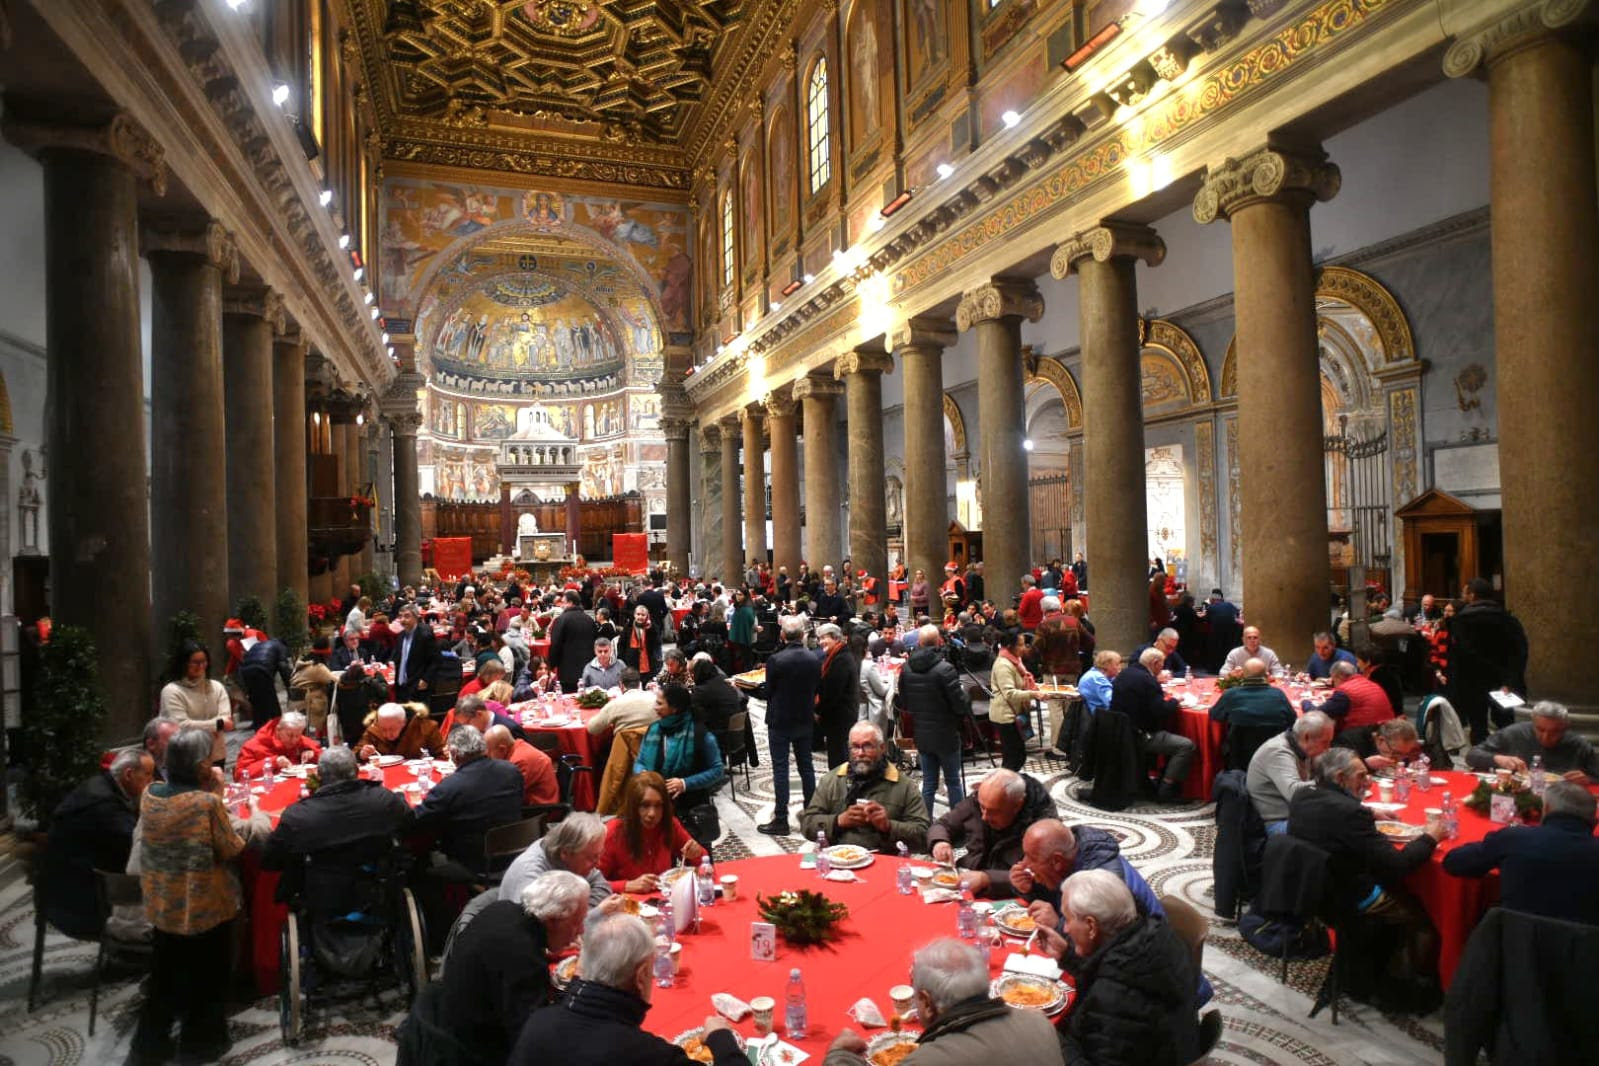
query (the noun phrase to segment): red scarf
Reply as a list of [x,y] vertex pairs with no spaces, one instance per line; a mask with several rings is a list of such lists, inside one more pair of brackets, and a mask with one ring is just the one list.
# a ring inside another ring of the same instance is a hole
[[835,657],[845,646],[844,641],[837,641],[833,646],[826,654],[821,669],[821,676],[826,677]]
[[999,655],[1010,662],[1017,670],[1021,676],[1022,683],[1020,687],[1031,691],[1037,686],[1034,678],[1010,648],[1001,648]]
[[634,644],[639,654],[639,664],[637,669],[641,677],[647,677],[652,669],[648,657],[647,646],[648,642],[646,630],[635,626],[632,631]]

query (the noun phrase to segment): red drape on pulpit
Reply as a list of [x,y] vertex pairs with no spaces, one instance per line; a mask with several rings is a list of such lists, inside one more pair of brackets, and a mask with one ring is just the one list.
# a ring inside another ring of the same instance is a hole
[[444,580],[453,581],[472,570],[472,542],[470,537],[433,538],[433,566]]
[[637,574],[644,574],[648,569],[648,535],[643,533],[613,534],[613,566]]

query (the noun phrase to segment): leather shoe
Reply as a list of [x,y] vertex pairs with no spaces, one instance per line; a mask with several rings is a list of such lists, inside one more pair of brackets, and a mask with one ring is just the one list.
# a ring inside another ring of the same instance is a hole
[[771,836],[785,836],[792,835],[789,824],[786,820],[775,819],[766,823],[757,825],[758,832]]
[[1182,802],[1182,791],[1180,783],[1169,781],[1162,781],[1158,788],[1155,801],[1162,804],[1172,804]]

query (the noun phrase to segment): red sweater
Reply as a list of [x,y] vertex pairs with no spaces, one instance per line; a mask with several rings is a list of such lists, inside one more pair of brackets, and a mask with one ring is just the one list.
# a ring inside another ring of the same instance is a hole
[[242,747],[234,770],[236,779],[244,780],[251,776],[259,775],[262,764],[269,758],[286,757],[292,765],[302,762],[302,753],[309,750],[314,760],[320,756],[321,748],[316,741],[302,735],[296,747],[286,748],[280,743],[275,732],[279,722],[279,718],[273,718],[264,724]]
[[607,824],[604,845],[598,866],[602,873],[609,881],[614,891],[623,892],[628,881],[645,874],[660,874],[673,866],[683,847],[692,839],[678,820],[674,817],[671,828],[671,840],[668,844],[664,826],[643,833],[644,856],[638,860],[629,854],[622,818],[617,818]]
[[1044,592],[1034,585],[1023,593],[1019,601],[1017,609],[1017,616],[1023,628],[1029,631],[1036,630],[1043,618],[1042,602],[1044,598]]
[[1350,704],[1350,710],[1338,725],[1340,729],[1373,726],[1394,717],[1392,707],[1386,694],[1380,686],[1363,675],[1354,675],[1338,686],[1338,691],[1344,693]]

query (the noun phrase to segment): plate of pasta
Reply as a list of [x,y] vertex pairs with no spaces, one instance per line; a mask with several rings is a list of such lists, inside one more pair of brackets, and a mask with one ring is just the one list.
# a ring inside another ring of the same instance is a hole
[[1048,1015],[1059,1013],[1067,1004],[1069,988],[1060,982],[1029,974],[1007,973],[996,979],[991,985],[991,994],[1013,1008],[1036,1010]]

